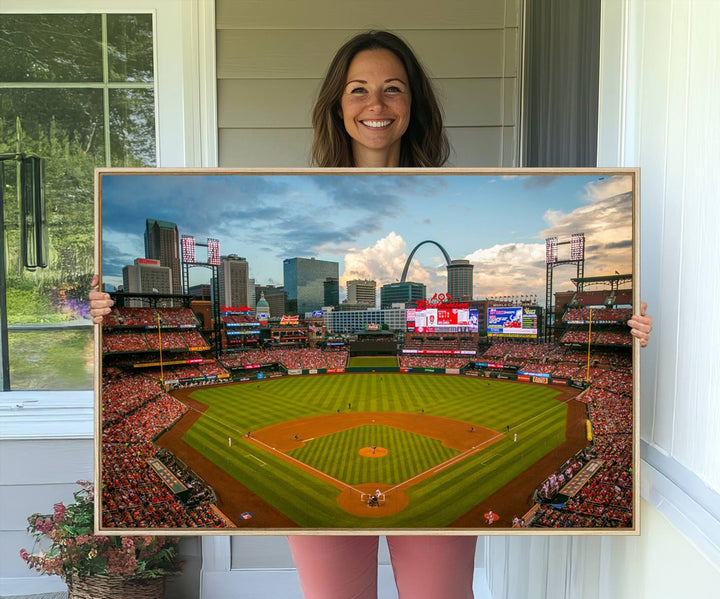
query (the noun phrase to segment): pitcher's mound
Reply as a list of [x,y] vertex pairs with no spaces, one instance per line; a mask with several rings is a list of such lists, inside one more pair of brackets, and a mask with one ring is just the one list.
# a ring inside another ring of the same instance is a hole
[[388,451],[386,448],[380,447],[364,447],[359,450],[359,454],[364,457],[375,458],[383,457],[387,455]]

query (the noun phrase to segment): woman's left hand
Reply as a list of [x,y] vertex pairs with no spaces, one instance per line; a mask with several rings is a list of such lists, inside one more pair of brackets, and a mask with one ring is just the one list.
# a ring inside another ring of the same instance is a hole
[[646,314],[647,305],[645,302],[641,302],[641,307],[640,314],[634,314],[627,324],[631,327],[631,334],[639,340],[641,347],[646,347],[648,343],[653,321],[652,317]]

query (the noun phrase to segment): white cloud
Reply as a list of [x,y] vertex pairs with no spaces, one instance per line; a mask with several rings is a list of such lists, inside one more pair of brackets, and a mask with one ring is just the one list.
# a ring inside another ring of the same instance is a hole
[[538,301],[544,301],[545,270],[544,263],[545,248],[543,244],[512,243],[495,245],[489,248],[477,250],[465,257],[474,264],[474,296],[477,300],[492,296],[505,295],[521,295],[534,294],[538,295]]
[[[632,238],[632,205],[630,199],[630,177],[611,177],[588,184],[585,189],[585,204],[568,213],[558,210],[548,209],[543,217],[548,227],[537,235],[544,240],[539,243],[509,243],[478,249],[465,257],[475,265],[474,276],[474,296],[479,299],[491,296],[536,294],[540,303],[544,304],[546,277],[544,238],[558,236],[563,240],[573,233],[584,233],[586,241],[585,276],[613,275],[616,271],[624,274],[632,271],[632,255],[630,243]],[[553,291],[574,290],[571,280],[578,274],[574,265],[555,267],[553,274]],[[561,246],[559,255],[561,259],[569,257],[569,245]]]
[[[631,184],[630,178],[625,176],[617,176],[589,183],[585,189],[585,198],[586,204],[568,213],[556,210],[548,210],[543,217],[549,227],[540,233],[543,238],[555,236],[566,239],[573,233],[585,233],[585,276],[613,275],[615,271],[625,274],[632,271],[632,203],[630,198]],[[569,246],[560,246],[558,255],[560,259],[566,258],[569,253]]]
[[[408,255],[407,244],[403,237],[394,232],[390,232],[387,236],[376,241],[374,245],[364,248],[347,250],[344,257],[344,263],[345,269],[340,278],[340,284],[345,285],[348,280],[357,279],[376,280],[378,288],[385,284],[396,282],[400,280]],[[428,292],[445,292],[447,287],[444,260],[438,267],[423,265],[415,257],[408,270],[407,280],[424,283],[427,287]],[[429,261],[436,262],[433,256]]]

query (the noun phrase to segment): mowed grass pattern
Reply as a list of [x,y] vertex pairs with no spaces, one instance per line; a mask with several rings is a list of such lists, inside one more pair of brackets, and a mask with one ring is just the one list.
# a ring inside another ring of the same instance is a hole
[[[239,481],[302,526],[312,528],[341,528],[444,527],[512,479],[563,441],[565,436],[566,405],[553,399],[560,391],[538,385],[528,385],[458,376],[377,373],[288,377],[235,385],[223,385],[194,391],[192,397],[209,406],[207,411],[183,437],[188,443]],[[348,514],[337,505],[337,489],[247,441],[243,436],[248,432],[285,421],[348,410],[348,403],[352,412],[421,412],[462,420],[503,433],[503,440],[410,488],[410,505],[398,514],[382,518],[362,518]],[[514,432],[519,435],[516,444],[512,440]],[[228,447],[228,436],[234,440]]]
[[355,368],[355,367],[364,368],[389,367],[398,367],[398,362],[397,357],[370,356],[355,356],[348,359],[348,367]]
[[[355,428],[312,440],[303,447],[289,452],[291,456],[347,484],[375,483],[398,484],[451,458],[459,452],[443,446],[441,441],[392,427],[380,425],[363,425]],[[364,457],[359,454],[359,449],[373,445],[387,449],[389,453],[381,458]]]

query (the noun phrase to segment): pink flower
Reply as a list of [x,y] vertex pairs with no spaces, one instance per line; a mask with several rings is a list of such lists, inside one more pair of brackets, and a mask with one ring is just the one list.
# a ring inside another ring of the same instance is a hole
[[108,573],[112,575],[130,575],[134,573],[137,565],[137,562],[134,553],[126,550],[113,548],[108,550],[107,554],[108,560]]
[[56,522],[63,521],[65,518],[66,513],[66,509],[65,505],[61,502],[54,504],[54,519]]
[[130,537],[123,537],[121,543],[122,547],[126,549],[135,549],[135,544],[132,538]]
[[48,534],[52,530],[53,526],[53,522],[49,519],[47,520],[42,518],[38,518],[35,522],[35,528],[43,534]]
[[24,548],[20,550],[20,555],[22,559],[26,562],[30,562],[29,561],[30,556],[26,549],[25,550]]

